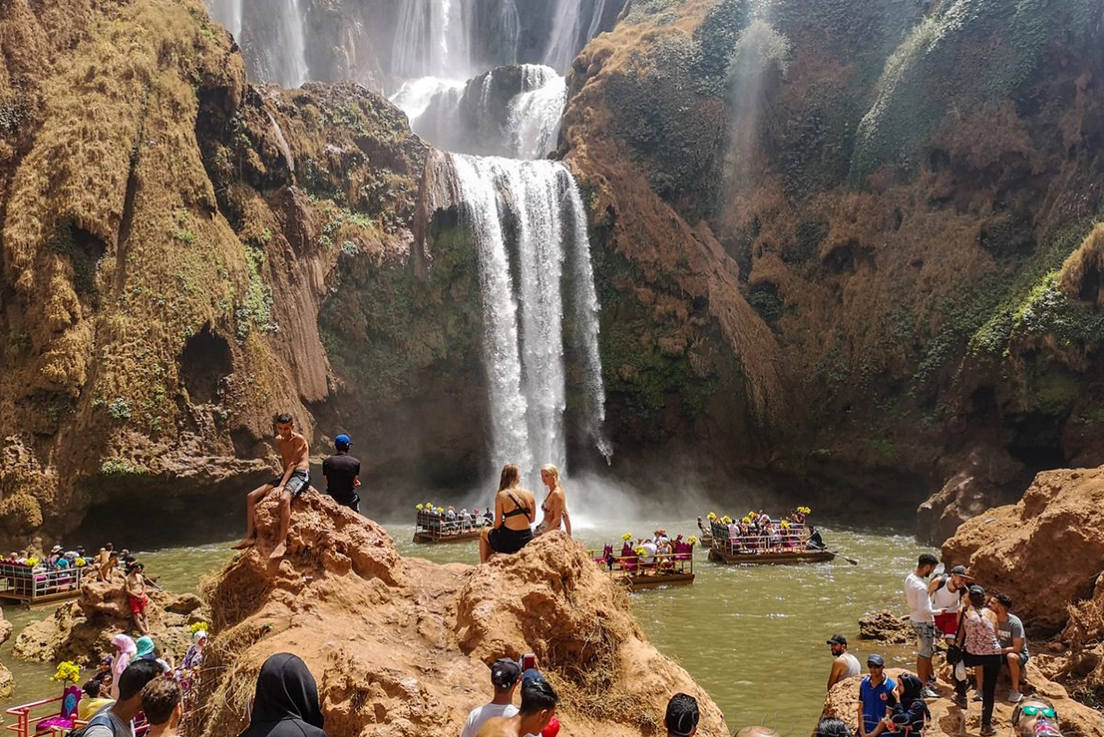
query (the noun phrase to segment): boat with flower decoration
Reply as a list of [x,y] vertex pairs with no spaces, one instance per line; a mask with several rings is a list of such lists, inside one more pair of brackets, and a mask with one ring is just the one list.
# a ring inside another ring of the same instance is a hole
[[710,561],[728,564],[784,564],[826,562],[836,558],[836,552],[826,550],[819,536],[807,522],[807,517],[811,511],[808,507],[799,507],[794,512],[781,520],[775,521],[763,513],[751,512],[738,522],[727,516],[718,519],[714,512],[708,515],[711,537],[708,557]]
[[481,514],[477,508],[471,512],[465,509],[457,511],[451,506],[447,508],[430,504],[417,504],[416,509],[416,521],[413,542],[428,544],[451,542],[460,542],[478,539],[484,526],[489,526],[492,522],[488,514]]
[[625,533],[620,554],[615,554],[614,545],[606,545],[602,551],[591,551],[596,563],[618,583],[633,591],[637,591],[673,585],[688,585],[693,583],[695,576],[693,568],[693,550],[698,541],[696,536],[683,540],[681,535],[666,544],[652,540],[638,540],[635,544],[631,533]]
[[79,596],[81,583],[86,570],[92,570],[82,558],[78,558],[74,565],[65,567],[50,567],[46,562],[33,557],[23,562],[8,560],[0,562],[0,600],[15,602],[24,606],[75,598]]

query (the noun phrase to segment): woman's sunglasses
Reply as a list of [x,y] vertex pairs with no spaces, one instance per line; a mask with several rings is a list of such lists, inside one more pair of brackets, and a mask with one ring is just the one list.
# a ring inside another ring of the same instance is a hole
[[1040,715],[1049,719],[1056,719],[1056,712],[1054,708],[1036,705],[1027,705],[1022,707],[1021,711],[1022,715],[1029,716],[1033,716]]

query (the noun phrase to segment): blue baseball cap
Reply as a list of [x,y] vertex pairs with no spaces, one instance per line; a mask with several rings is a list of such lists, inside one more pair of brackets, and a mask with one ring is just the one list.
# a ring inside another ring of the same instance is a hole
[[347,449],[351,444],[351,439],[349,435],[345,434],[340,434],[335,437],[334,442],[336,447],[340,449],[344,448]]

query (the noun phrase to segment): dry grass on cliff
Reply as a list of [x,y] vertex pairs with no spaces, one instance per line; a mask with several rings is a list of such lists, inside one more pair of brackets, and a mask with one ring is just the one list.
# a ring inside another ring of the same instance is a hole
[[1104,274],[1104,224],[1098,224],[1078,248],[1066,261],[1061,270],[1061,289],[1068,297],[1090,300],[1098,305],[1101,300],[1101,274]]

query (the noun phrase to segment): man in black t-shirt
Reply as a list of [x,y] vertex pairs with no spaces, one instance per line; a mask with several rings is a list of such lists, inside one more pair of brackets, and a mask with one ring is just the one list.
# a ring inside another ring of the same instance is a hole
[[348,454],[351,440],[347,434],[339,434],[335,439],[336,454],[323,460],[323,474],[327,482],[327,493],[340,504],[358,512],[360,499],[356,491],[360,484],[359,476],[360,470],[360,461]]

